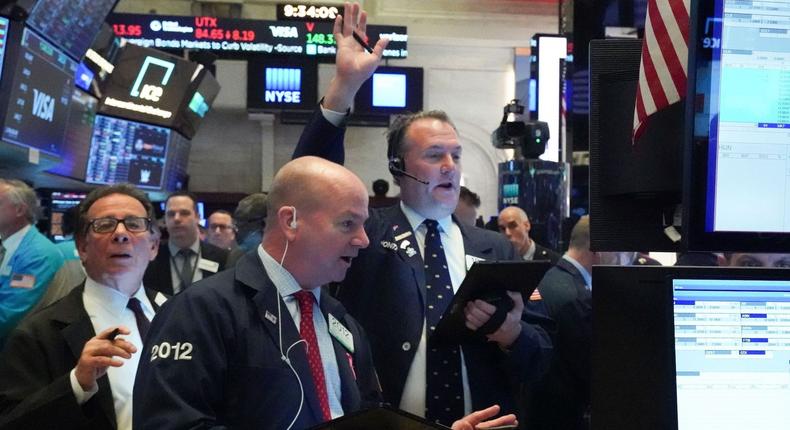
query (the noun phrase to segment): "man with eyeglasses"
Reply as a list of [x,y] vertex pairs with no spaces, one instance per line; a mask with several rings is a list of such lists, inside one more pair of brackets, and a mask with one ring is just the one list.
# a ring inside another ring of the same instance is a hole
[[149,266],[145,274],[144,281],[165,294],[170,295],[178,294],[195,282],[224,270],[230,252],[200,240],[199,233],[199,224],[200,218],[197,206],[197,199],[188,192],[180,191],[170,195],[165,202],[165,223],[169,236],[167,243],[161,243],[157,256]]
[[220,248],[232,251],[238,246],[236,242],[236,226],[234,221],[230,212],[223,210],[217,210],[208,217],[208,227],[207,242]]
[[129,184],[94,189],[80,205],[75,237],[78,251],[88,278],[66,296],[23,321],[11,334],[0,358],[0,428],[63,428],[132,429],[132,391],[136,372],[145,335],[155,312],[165,299],[162,295],[143,287],[143,274],[149,262],[156,256],[158,248],[158,232],[152,222],[153,207],[144,194]]

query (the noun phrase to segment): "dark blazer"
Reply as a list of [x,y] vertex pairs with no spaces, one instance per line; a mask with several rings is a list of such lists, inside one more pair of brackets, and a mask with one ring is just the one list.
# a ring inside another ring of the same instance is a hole
[[[170,270],[171,258],[169,247],[167,243],[160,243],[158,254],[154,260],[150,262],[144,275],[143,281],[144,285],[149,286],[169,296],[173,295],[172,275]],[[201,258],[207,259],[218,263],[219,267],[217,273],[225,269],[229,251],[220,248],[205,242],[200,242]],[[202,270],[204,279],[216,273],[211,271]]]
[[575,266],[562,257],[546,274],[539,284],[538,289],[541,295],[550,317],[555,318],[559,309],[567,303],[590,294],[586,288],[584,278]]
[[[116,420],[112,395],[107,375],[98,379],[99,391],[82,406],[78,405],[70,384],[69,374],[76,364],[86,342],[96,335],[91,322],[84,308],[82,298],[84,283],[55,303],[28,317],[11,334],[0,359],[0,429],[42,429],[47,428],[70,429],[116,429]],[[154,310],[159,308],[153,300],[156,291],[145,289]]]
[[[370,241],[369,248],[359,251],[337,293],[339,299],[352,315],[356,317],[369,334],[374,361],[380,379],[385,401],[397,406],[400,401],[410,367],[420,340],[425,317],[425,292],[424,265],[419,252],[409,257],[406,249],[392,250],[383,246],[383,242],[395,243],[395,237],[408,232],[412,233],[410,240],[414,243],[413,232],[399,205],[389,207],[370,209],[365,229]],[[474,409],[482,409],[496,403],[502,406],[503,413],[516,412],[515,395],[520,384],[536,379],[542,374],[548,364],[551,353],[551,344],[547,332],[539,324],[551,325],[546,317],[530,311],[525,311],[522,324],[522,333],[506,354],[494,344],[467,344],[463,350]],[[317,155],[338,163],[343,163],[343,129],[332,126],[317,109],[304,130],[293,156]],[[513,260],[517,258],[513,246],[501,234],[457,223],[461,229],[466,254],[490,260]]]
[[536,247],[534,257],[533,255],[533,260],[549,260],[551,263],[556,265],[562,255],[549,248],[543,246],[535,242]]
[[[285,429],[296,415],[302,397],[294,371],[299,374],[304,390],[304,404],[293,427],[300,430],[323,422],[305,350],[296,326],[255,252],[243,255],[234,268],[202,281],[168,301],[151,325],[144,350],[149,351],[156,345],[180,343],[182,351],[188,351],[189,359],[174,360],[174,354],[140,362],[134,392],[134,429],[185,428],[240,428]],[[353,354],[332,337],[341,383],[341,401],[345,414],[380,403],[380,396],[367,340],[360,326],[335,299],[323,291],[320,302],[325,317],[332,313],[351,333],[354,340]],[[281,357],[281,350],[289,356],[293,372]],[[282,327],[282,342],[278,333]]]
[[557,330],[552,333],[555,349],[553,358],[546,374],[535,384],[524,392],[526,428],[530,430],[581,430],[589,428],[586,416],[590,395],[590,355],[592,306],[590,293],[585,287],[584,277],[568,260],[560,259],[557,264],[546,273],[538,288],[550,315],[557,323]]
[[[370,209],[370,217],[366,223],[366,231],[370,240],[369,247],[361,251],[354,261],[338,291],[338,298],[368,331],[375,361],[386,401],[394,405],[399,405],[407,376],[421,337],[425,316],[425,275],[424,264],[419,252],[410,256],[399,246],[396,251],[384,246],[386,242],[397,243],[394,238],[412,230],[399,205],[382,209]],[[507,354],[492,343],[471,343],[463,346],[474,410],[481,409],[497,402],[507,412],[515,411],[514,393],[521,382],[529,382],[542,374],[550,358],[551,345],[547,332],[536,323],[546,323],[545,317],[526,311],[521,334]],[[513,260],[516,254],[511,244],[500,234],[456,222],[461,230],[466,254],[488,260]]]

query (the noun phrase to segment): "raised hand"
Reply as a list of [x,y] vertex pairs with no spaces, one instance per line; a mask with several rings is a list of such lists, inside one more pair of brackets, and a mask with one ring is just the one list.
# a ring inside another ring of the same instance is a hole
[[336,73],[329,86],[323,102],[323,107],[335,111],[344,112],[351,106],[354,97],[364,81],[370,77],[378,66],[382,58],[383,52],[389,42],[387,39],[381,39],[374,45],[372,53],[368,53],[365,49],[353,36],[354,31],[363,40],[367,40],[366,32],[367,14],[358,3],[353,3],[346,2],[344,6],[344,14],[336,16],[333,31],[337,47],[336,56]]

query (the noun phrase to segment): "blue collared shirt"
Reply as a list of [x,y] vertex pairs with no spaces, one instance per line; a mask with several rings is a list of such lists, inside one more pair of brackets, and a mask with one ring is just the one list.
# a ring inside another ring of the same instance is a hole
[[592,289],[592,281],[591,274],[577,261],[571,257],[565,254],[562,258],[571,263],[581,274],[584,279],[587,289],[590,290]]
[[[309,291],[316,297],[313,307],[313,322],[319,347],[324,373],[330,411],[333,419],[344,415],[341,402],[341,388],[338,365],[327,322],[320,308],[320,287]],[[258,254],[270,279],[277,289],[298,330],[301,322],[301,317],[298,303],[293,294],[302,290],[296,279],[259,245]],[[290,345],[283,345],[283,351],[287,350]],[[278,322],[283,320],[278,314]]]

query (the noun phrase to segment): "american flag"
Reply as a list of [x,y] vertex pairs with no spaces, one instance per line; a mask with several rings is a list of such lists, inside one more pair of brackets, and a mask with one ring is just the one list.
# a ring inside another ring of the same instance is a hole
[[634,142],[643,133],[648,116],[684,98],[686,93],[689,25],[689,0],[648,0],[647,15],[642,51],[638,90],[637,89],[633,129]]

